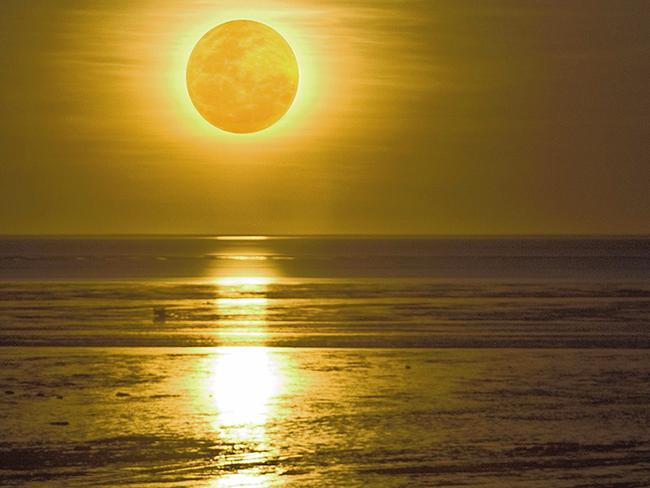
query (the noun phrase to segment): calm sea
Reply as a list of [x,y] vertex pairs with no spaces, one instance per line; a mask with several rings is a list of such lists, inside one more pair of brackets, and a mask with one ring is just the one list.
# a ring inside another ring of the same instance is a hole
[[650,469],[650,238],[344,238],[252,237],[68,238],[0,239],[0,486],[162,486],[195,487],[348,486],[649,487]]

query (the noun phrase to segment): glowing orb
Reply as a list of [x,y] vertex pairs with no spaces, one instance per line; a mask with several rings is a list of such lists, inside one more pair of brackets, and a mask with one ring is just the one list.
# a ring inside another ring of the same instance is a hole
[[203,118],[213,125],[225,131],[236,133],[250,133],[260,131],[274,124],[289,110],[297,92],[299,75],[297,60],[291,47],[279,33],[265,24],[248,20],[236,20],[219,25],[208,32],[198,41],[191,54],[187,65],[186,78],[188,92],[194,106]]

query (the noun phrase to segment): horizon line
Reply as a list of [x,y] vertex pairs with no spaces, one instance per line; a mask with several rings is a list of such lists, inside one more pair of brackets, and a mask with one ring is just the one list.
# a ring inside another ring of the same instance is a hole
[[379,233],[357,234],[348,233],[268,234],[222,233],[216,234],[198,233],[79,233],[19,233],[14,234],[0,234],[0,239],[58,238],[66,239],[119,238],[125,239],[150,238],[186,238],[228,240],[251,240],[305,238],[382,238],[391,239],[443,238],[650,238],[650,233],[578,233],[574,234],[566,233],[513,233],[509,234],[503,233],[462,233],[458,234],[446,233]]

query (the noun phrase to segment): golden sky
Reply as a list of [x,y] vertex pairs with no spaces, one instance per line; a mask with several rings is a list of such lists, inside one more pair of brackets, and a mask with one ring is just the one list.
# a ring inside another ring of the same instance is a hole
[[[485,234],[550,233],[650,233],[648,88],[650,45],[647,1],[419,0],[285,0],[139,0],[4,0],[0,6],[0,108],[0,233],[254,233],[383,233]],[[185,90],[185,64],[193,46],[206,31],[223,22],[240,18],[262,21],[280,32],[294,49],[300,68],[300,88],[290,112],[272,128],[250,135],[227,134],[207,124],[194,110]]]

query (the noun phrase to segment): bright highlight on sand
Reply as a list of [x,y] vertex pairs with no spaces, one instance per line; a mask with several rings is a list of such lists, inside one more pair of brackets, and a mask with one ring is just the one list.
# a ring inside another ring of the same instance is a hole
[[204,119],[216,127],[232,133],[252,133],[268,128],[284,116],[291,106],[297,93],[299,76],[298,64],[292,48],[280,34],[267,25],[252,20],[235,20],[217,26],[204,35],[195,46],[190,56],[186,73],[187,89],[194,106]]

